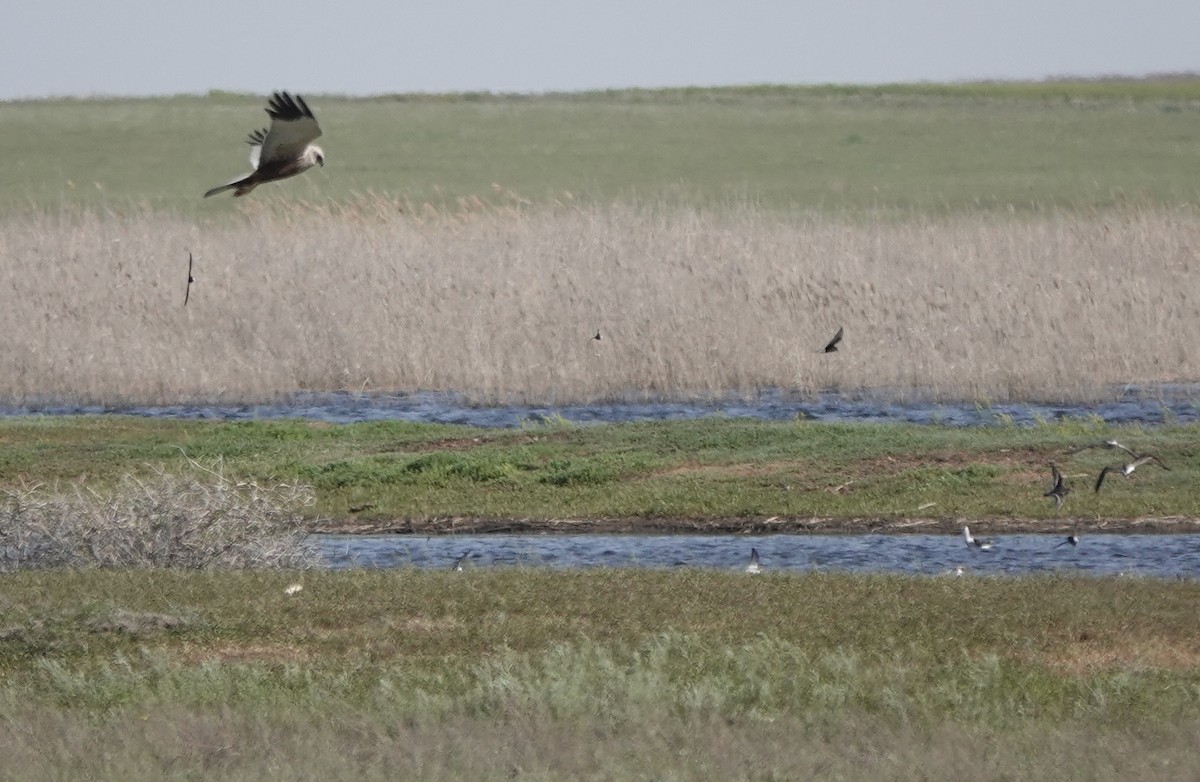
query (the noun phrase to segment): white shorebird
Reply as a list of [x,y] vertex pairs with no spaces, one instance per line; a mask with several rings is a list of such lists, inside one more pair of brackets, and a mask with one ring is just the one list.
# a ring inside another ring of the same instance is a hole
[[1053,497],[1056,503],[1056,508],[1061,508],[1067,494],[1072,490],[1065,485],[1063,476],[1055,463],[1051,462],[1050,466],[1052,473],[1052,487],[1042,495],[1048,497]]
[[975,538],[970,534],[969,527],[964,525],[962,532],[965,541],[968,546],[973,546],[980,550],[990,550],[993,546],[995,541],[990,538]]
[[749,563],[745,569],[745,572],[753,574],[758,574],[762,572],[759,554],[756,548],[752,547],[750,557]]
[[1093,490],[1098,493],[1108,472],[1119,472],[1127,478],[1140,466],[1150,463],[1154,463],[1166,470],[1170,471],[1163,461],[1153,454],[1146,454],[1138,455],[1134,454],[1131,461],[1122,465],[1113,465],[1107,466],[1100,472]]
[[458,557],[451,569],[455,572],[463,572],[464,568],[463,566],[471,554],[470,550],[469,550]]

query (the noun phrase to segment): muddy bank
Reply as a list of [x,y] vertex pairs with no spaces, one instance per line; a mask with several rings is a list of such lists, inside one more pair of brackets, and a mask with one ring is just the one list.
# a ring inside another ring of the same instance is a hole
[[855,535],[868,534],[958,534],[965,523],[981,534],[1012,533],[1101,533],[1180,534],[1200,531],[1200,517],[1079,518],[1065,517],[1052,519],[1004,518],[792,518],[783,517],[698,519],[674,518],[548,519],[447,518],[415,521],[403,520],[369,520],[352,518],[325,520],[311,527],[312,532],[344,534],[396,534],[417,535],[571,533],[610,534],[798,534],[810,533]]

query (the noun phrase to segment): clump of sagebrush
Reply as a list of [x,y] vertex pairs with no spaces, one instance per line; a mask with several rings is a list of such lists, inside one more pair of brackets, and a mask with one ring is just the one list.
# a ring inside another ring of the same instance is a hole
[[220,463],[210,467],[191,462],[191,473],[182,475],[157,470],[148,478],[127,475],[116,487],[100,490],[79,483],[66,493],[39,486],[7,492],[7,500],[0,507],[0,572],[38,568],[92,568],[277,569],[309,566],[316,556],[309,544],[300,511],[316,501],[309,487],[293,484],[261,484],[253,480],[235,480],[226,476]]

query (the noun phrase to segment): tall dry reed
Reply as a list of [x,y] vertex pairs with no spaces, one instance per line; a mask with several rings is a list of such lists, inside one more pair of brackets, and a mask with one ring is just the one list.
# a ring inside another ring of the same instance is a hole
[[[1094,399],[1114,384],[1193,380],[1199,376],[1200,215],[1193,208],[1126,207],[1102,214],[886,216],[876,222],[818,214],[786,216],[745,206],[716,211],[628,206],[509,208],[464,203],[454,210],[415,209],[377,198],[333,209],[258,201],[238,220],[203,225],[158,213],[33,215],[9,218],[0,227],[0,400],[10,403],[55,400],[117,404],[263,399],[298,390],[457,390],[481,399],[520,398],[554,403],[646,395],[694,395],[772,387],[800,390],[882,388],[949,399]],[[183,304],[188,249],[195,255],[195,282],[187,308]],[[826,355],[817,350],[843,324],[847,334],[839,352]]]

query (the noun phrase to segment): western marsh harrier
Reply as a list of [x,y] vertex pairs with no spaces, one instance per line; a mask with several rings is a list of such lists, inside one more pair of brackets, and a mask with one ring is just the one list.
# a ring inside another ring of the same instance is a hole
[[311,110],[300,96],[293,97],[285,92],[277,92],[271,98],[265,110],[271,118],[270,128],[257,130],[249,134],[248,139],[251,149],[249,158],[253,171],[228,183],[209,190],[204,197],[208,197],[233,188],[235,197],[245,195],[261,184],[298,175],[315,165],[324,165],[324,155],[321,148],[312,143],[322,132]]

